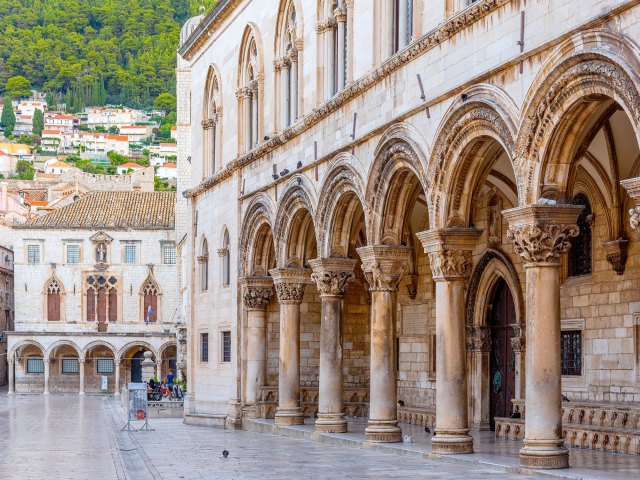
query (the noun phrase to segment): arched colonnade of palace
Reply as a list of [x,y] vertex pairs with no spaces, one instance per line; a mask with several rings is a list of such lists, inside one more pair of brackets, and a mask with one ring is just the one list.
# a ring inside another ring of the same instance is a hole
[[[112,393],[119,396],[121,386],[131,382],[141,381],[141,363],[144,351],[150,351],[156,364],[156,376],[160,379],[165,378],[170,368],[175,369],[177,343],[174,341],[164,342],[159,347],[145,341],[134,340],[124,342],[118,345],[104,340],[82,341],[58,339],[49,345],[44,345],[36,339],[26,339],[16,343],[8,353],[9,373],[9,389],[8,394],[41,392],[45,394],[54,393],[77,393],[81,395],[93,393]],[[107,390],[103,389],[103,377],[107,377]]]
[[[501,401],[490,398],[491,353],[502,332],[508,330],[506,351],[515,358],[511,398],[526,398],[526,429],[521,458],[525,465],[560,468],[569,464],[561,433],[561,285],[566,279],[571,246],[578,236],[584,204],[576,201],[579,194],[587,197],[595,219],[591,225],[594,270],[623,276],[627,255],[639,255],[638,240],[629,224],[628,210],[636,207],[619,182],[639,176],[638,143],[640,136],[640,55],[633,43],[611,32],[584,32],[561,45],[538,75],[521,109],[502,90],[492,85],[480,84],[452,103],[431,143],[406,122],[390,127],[380,139],[369,167],[351,154],[339,153],[329,165],[318,191],[304,174],[295,176],[284,187],[276,205],[264,192],[254,195],[244,212],[240,241],[240,272],[245,313],[243,333],[243,402],[250,407],[260,404],[264,387],[277,384],[276,424],[298,424],[308,411],[300,388],[317,393],[316,431],[346,432],[347,390],[368,405],[367,441],[401,441],[398,423],[398,394],[423,398],[435,389],[436,436],[432,439],[434,453],[467,453],[474,450],[469,427],[487,428]],[[397,344],[397,336],[409,326],[432,340],[434,355]],[[428,365],[426,372],[400,371],[397,365],[403,355]],[[502,304],[510,319],[492,318],[491,304]],[[435,321],[424,328],[413,311]],[[397,325],[399,311],[403,317],[400,331]],[[424,308],[413,309],[416,298]]]

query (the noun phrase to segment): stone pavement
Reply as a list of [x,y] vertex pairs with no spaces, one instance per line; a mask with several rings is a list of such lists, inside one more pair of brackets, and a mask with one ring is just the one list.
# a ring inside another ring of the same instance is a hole
[[[93,480],[128,479],[215,479],[226,480],[279,479],[302,479],[307,480],[421,478],[456,479],[509,479],[528,478],[491,465],[464,461],[430,459],[424,456],[425,442],[415,430],[416,444],[399,444],[393,447],[399,455],[393,455],[381,449],[361,449],[338,442],[334,445],[301,438],[246,431],[236,432],[184,425],[180,419],[150,419],[154,431],[129,433],[120,431],[125,422],[124,413],[118,401],[110,397],[44,396],[40,395],[7,397],[0,389],[0,470],[3,479],[89,479]],[[638,457],[609,455],[595,460],[608,463],[611,468],[611,478],[638,478]],[[222,458],[222,449],[230,451],[229,459]],[[358,431],[345,435],[352,439],[359,435]],[[601,464],[597,478],[604,478]],[[591,478],[587,473],[572,478]],[[311,429],[307,424],[298,432]]]

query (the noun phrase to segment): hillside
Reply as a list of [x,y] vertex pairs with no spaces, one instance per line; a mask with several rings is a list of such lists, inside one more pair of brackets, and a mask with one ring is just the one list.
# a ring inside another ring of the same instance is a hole
[[0,30],[2,37],[0,44],[0,90],[9,78],[20,74],[29,79],[34,88],[62,93],[80,89],[90,89],[104,82],[108,103],[125,104],[135,107],[151,105],[154,97],[163,92],[175,93],[175,66],[180,27],[187,18],[197,13],[199,5],[203,3],[209,11],[215,0],[82,0],[0,0]]

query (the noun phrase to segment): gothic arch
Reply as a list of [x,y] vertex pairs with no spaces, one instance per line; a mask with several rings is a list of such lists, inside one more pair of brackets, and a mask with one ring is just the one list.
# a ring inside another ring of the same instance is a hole
[[141,285],[139,291],[139,299],[140,305],[141,321],[145,322],[146,320],[148,307],[152,306],[149,322],[160,322],[163,320],[161,315],[162,309],[162,292],[154,276],[153,271],[150,269],[149,273]]
[[251,201],[244,216],[240,237],[240,275],[245,276],[265,276],[272,266],[269,262],[269,251],[275,251],[275,241],[273,236],[274,214],[274,205],[269,196],[263,193],[258,193]]
[[[66,316],[65,313],[65,289],[63,283],[56,274],[54,270],[46,283],[45,281],[43,292],[43,312],[45,313],[44,317],[48,320],[64,321]],[[50,312],[50,309],[54,309],[56,312]],[[53,319],[51,315],[59,317],[54,319]]]
[[367,225],[367,218],[368,214],[364,192],[364,169],[358,159],[349,153],[344,152],[337,155],[330,163],[321,183],[320,194],[316,216],[316,225],[318,225],[319,255],[323,256],[344,256],[348,255],[351,234],[350,230],[359,206],[362,211],[362,219],[365,226]]
[[[462,97],[450,107],[437,132],[433,151],[429,162],[427,178],[431,180],[430,200],[434,228],[457,227],[468,226],[471,213],[471,207],[475,189],[479,183],[489,172],[494,160],[501,150],[506,152],[512,167],[515,156],[515,138],[517,129],[515,105],[505,93],[496,87],[488,85],[478,85],[466,91],[464,99]],[[477,161],[481,157],[485,161]]]
[[567,178],[567,166],[573,159],[579,137],[576,133],[583,130],[590,116],[596,112],[597,104],[606,99],[615,102],[623,109],[630,120],[636,135],[636,142],[640,137],[640,96],[639,91],[640,51],[634,43],[621,34],[608,30],[592,30],[578,33],[559,46],[539,73],[530,90],[528,101],[523,108],[522,120],[516,147],[519,165],[518,176],[523,179],[523,203],[534,203],[546,193],[542,189],[545,185],[554,189],[554,194],[564,194]]
[[407,232],[402,231],[407,216],[412,211],[407,207],[416,199],[420,191],[427,192],[429,185],[425,172],[427,146],[413,127],[402,122],[391,127],[383,134],[375,153],[375,158],[371,167],[366,189],[366,197],[369,201],[367,208],[369,212],[367,227],[368,243],[372,245],[379,244],[401,244]]
[[305,253],[309,253],[311,259],[316,257],[307,250],[317,248],[316,228],[313,220],[316,212],[317,198],[315,190],[304,175],[294,175],[284,186],[274,225],[274,235],[276,244],[277,260],[278,266],[299,268],[303,266],[305,259]]
[[203,117],[202,121],[203,133],[203,177],[213,175],[217,169],[221,167],[221,161],[220,148],[222,137],[222,83],[219,69],[216,64],[211,64],[208,69],[203,100]]
[[238,111],[238,146],[240,152],[247,152],[253,148],[262,140],[261,133],[264,129],[263,115],[264,81],[263,46],[259,30],[256,24],[250,22],[246,27],[240,45],[240,55],[238,61],[238,84],[236,94],[239,100]]
[[469,281],[466,302],[466,323],[468,327],[477,326],[485,326],[487,318],[487,307],[499,278],[503,279],[511,291],[515,306],[517,323],[523,328],[525,327],[525,309],[524,298],[520,281],[517,272],[508,257],[498,250],[487,249],[475,266]]

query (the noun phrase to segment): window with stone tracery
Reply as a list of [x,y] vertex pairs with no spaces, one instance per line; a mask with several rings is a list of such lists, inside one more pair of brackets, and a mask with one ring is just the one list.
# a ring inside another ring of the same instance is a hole
[[351,45],[350,33],[352,2],[347,0],[325,0],[321,10],[325,18],[319,22],[316,30],[319,34],[319,44],[323,53],[321,57],[325,74],[323,89],[325,99],[329,99],[339,91],[345,88],[349,75],[349,61]]
[[205,117],[202,123],[203,129],[203,145],[204,151],[203,158],[204,162],[203,169],[203,177],[209,176],[214,174],[219,163],[220,148],[221,118],[222,114],[220,88],[220,80],[213,69],[211,67],[205,93],[205,106],[204,111]]
[[298,82],[299,76],[299,64],[297,40],[297,16],[293,1],[289,0],[284,10],[284,14],[279,27],[279,36],[276,54],[275,68],[279,91],[280,102],[279,109],[279,125],[282,130],[295,122],[298,118],[299,100]]
[[151,323],[156,322],[158,318],[158,301],[159,289],[157,284],[152,280],[150,279],[146,281],[143,290],[143,321]]
[[260,115],[261,102],[260,95],[260,74],[258,54],[258,49],[255,37],[250,33],[242,49],[241,60],[242,61],[237,96],[239,101],[240,135],[241,139],[241,144],[245,152],[249,151],[257,145],[261,138],[259,133],[261,128]]
[[392,52],[395,53],[402,49],[410,43],[412,35],[413,13],[413,0],[391,0],[393,4],[392,7],[393,12],[392,21],[392,37],[391,41],[392,45]]
[[92,275],[87,278],[86,282],[87,286],[85,291],[86,297],[86,314],[87,322],[97,322],[99,331],[106,331],[106,326],[107,322],[116,322],[118,317],[118,301],[117,280],[114,276],[102,275]]
[[54,277],[48,284],[46,288],[47,302],[47,321],[61,321],[61,298],[62,290],[58,281]]
[[230,283],[230,243],[229,234],[227,230],[225,230],[223,238],[223,246],[220,251],[220,255],[222,258],[222,280],[223,286],[228,286]]
[[568,256],[568,273],[569,277],[588,275],[592,273],[592,226],[594,218],[589,200],[584,194],[579,194],[575,196],[573,203],[584,207],[577,221],[577,225],[579,229],[578,235],[572,239],[571,245]]

